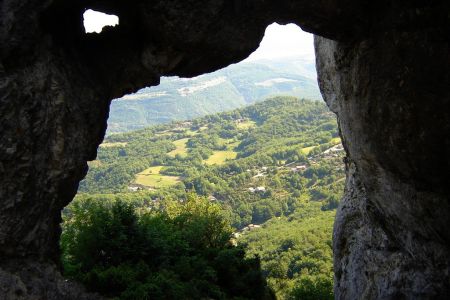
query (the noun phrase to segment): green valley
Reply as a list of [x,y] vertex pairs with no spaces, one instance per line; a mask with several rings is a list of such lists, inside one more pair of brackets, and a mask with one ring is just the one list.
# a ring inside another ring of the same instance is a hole
[[162,77],[160,85],[143,89],[134,94],[112,101],[110,116],[108,122],[108,133],[116,133],[140,129],[151,125],[167,123],[178,120],[186,120],[214,113],[222,112],[241,107],[271,96],[286,95],[315,99],[321,99],[316,79],[314,59],[307,57],[292,57],[287,64],[284,59],[245,61],[231,65],[218,71],[192,78]]
[[[331,232],[334,215],[344,188],[343,148],[340,141],[335,117],[322,102],[305,100],[292,97],[275,97],[243,108],[190,120],[157,125],[136,131],[108,136],[98,150],[97,161],[90,163],[90,171],[81,183],[75,200],[64,212],[66,233],[78,218],[101,218],[96,215],[81,216],[88,206],[106,205],[114,218],[114,205],[131,205],[136,214],[136,224],[157,222],[152,218],[163,218],[177,232],[178,218],[185,218],[186,208],[192,202],[213,207],[221,217],[214,222],[230,224],[222,231],[232,248],[222,241],[215,255],[227,251],[241,249],[246,255],[238,259],[254,267],[241,269],[256,272],[258,267],[271,292],[263,292],[268,300],[273,292],[278,299],[333,299],[333,290]],[[66,251],[66,269],[77,279],[96,286],[99,280],[80,276],[71,251],[77,237],[75,233],[61,245]],[[166,274],[165,281],[183,286],[183,279],[170,273],[181,261],[151,267],[144,259],[147,274]],[[236,292],[211,279],[217,285],[209,286],[204,294],[200,287],[195,297],[208,295],[216,288],[220,299],[229,299]],[[124,288],[114,295],[124,299],[129,287],[126,282]],[[207,258],[212,273],[219,272],[214,262]],[[150,282],[135,279],[147,289]],[[264,290],[264,283],[252,281],[258,288]],[[161,247],[170,242],[159,236]],[[196,212],[196,218],[206,218],[203,212]],[[180,243],[190,233],[181,232]],[[187,295],[188,291],[180,288],[180,295]],[[247,299],[259,299],[254,295],[246,295]],[[248,278],[245,272],[235,278]],[[156,245],[153,251],[164,251]],[[92,272],[87,269],[80,274]],[[194,276],[205,276],[200,272]],[[103,272],[113,272],[108,268]]]

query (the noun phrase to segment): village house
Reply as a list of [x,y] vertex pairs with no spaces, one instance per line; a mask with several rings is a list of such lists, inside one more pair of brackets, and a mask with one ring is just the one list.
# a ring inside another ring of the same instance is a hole
[[307,168],[307,166],[305,165],[297,165],[299,166],[292,167],[291,170],[293,172],[305,171]]
[[253,187],[248,188],[248,191],[252,193],[259,192],[265,192],[266,190],[267,189],[263,186],[260,186],[255,188]]
[[128,190],[132,192],[135,192],[139,190],[140,188],[136,186],[128,186]]

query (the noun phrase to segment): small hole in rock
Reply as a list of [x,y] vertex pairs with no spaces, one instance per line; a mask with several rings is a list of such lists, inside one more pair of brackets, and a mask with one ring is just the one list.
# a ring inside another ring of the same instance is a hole
[[106,14],[101,12],[89,9],[84,12],[83,17],[83,22],[86,33],[90,33],[94,32],[99,33],[103,30],[104,27],[109,26],[115,26],[119,24],[119,20],[118,16]]

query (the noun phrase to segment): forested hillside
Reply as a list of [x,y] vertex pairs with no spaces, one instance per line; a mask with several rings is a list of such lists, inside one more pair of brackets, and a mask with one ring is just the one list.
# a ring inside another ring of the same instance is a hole
[[[239,264],[248,266],[231,276],[263,292],[258,296],[241,294],[245,298],[271,297],[255,274],[260,272],[278,299],[332,299],[332,269],[331,232],[334,214],[344,187],[343,152],[338,133],[335,117],[322,102],[303,100],[291,97],[276,97],[244,108],[191,120],[150,127],[142,130],[109,136],[99,148],[97,160],[90,162],[90,169],[86,179],[82,181],[75,201],[64,212],[66,234],[62,246],[65,251],[64,262],[69,274],[96,287],[100,286],[98,276],[111,279],[110,266],[101,272],[94,268],[76,269],[80,262],[74,254],[80,239],[77,220],[83,224],[89,219],[92,226],[106,227],[96,219],[113,218],[117,203],[127,203],[132,206],[130,214],[137,224],[169,224],[159,231],[179,232],[178,217],[186,221],[186,206],[193,201],[213,208],[212,219],[208,209],[188,214],[195,220],[187,222],[196,226],[178,233],[176,240],[167,241],[165,236],[154,236],[162,245],[154,245],[151,251],[162,251],[167,254],[171,263],[150,267],[144,258],[145,274],[165,274],[164,280],[180,286],[179,295],[188,295],[188,289],[181,288],[187,282],[173,274],[181,262],[173,259],[171,251],[192,239],[212,240],[210,225],[220,230],[214,237],[225,236],[215,248],[215,254],[204,261],[214,276],[208,279],[201,272],[197,274],[208,282],[208,292],[203,293],[201,286],[194,297],[209,295],[216,289],[219,296],[211,298],[228,299],[241,292],[222,285],[223,281],[217,279],[220,272],[214,262],[226,250],[229,259]],[[85,214],[99,203],[103,203],[103,210],[110,211],[110,215]],[[208,243],[188,249],[197,249],[199,260],[209,247]],[[142,285],[154,285],[156,281],[143,282],[135,279]],[[198,267],[196,261],[187,263],[190,269]],[[117,221],[123,229],[123,218],[119,216]],[[195,238],[188,230],[199,231]],[[113,263],[115,272],[119,272],[119,265]],[[123,283],[125,292],[131,283]],[[148,288],[153,293],[164,292]],[[140,277],[133,273],[132,279]]]
[[288,95],[314,99],[321,99],[316,79],[314,60],[300,57],[293,58],[287,63],[283,60],[263,60],[234,64],[212,73],[189,79],[174,77],[161,77],[161,83],[157,86],[143,89],[136,93],[113,101],[108,122],[108,133],[123,132],[143,128],[150,125],[167,123],[174,120],[186,120],[209,114],[226,111],[246,105],[269,96],[282,95]]

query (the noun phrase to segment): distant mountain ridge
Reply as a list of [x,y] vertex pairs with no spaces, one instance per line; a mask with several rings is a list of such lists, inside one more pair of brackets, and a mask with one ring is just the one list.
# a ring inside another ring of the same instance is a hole
[[316,79],[316,73],[314,59],[310,57],[294,57],[289,59],[246,61],[231,65],[215,72],[192,78],[162,77],[160,85],[143,89],[135,93],[113,101],[108,122],[108,134],[140,129],[150,125],[166,123],[176,120],[184,120],[241,107],[275,95],[289,95],[316,100],[321,98]]

